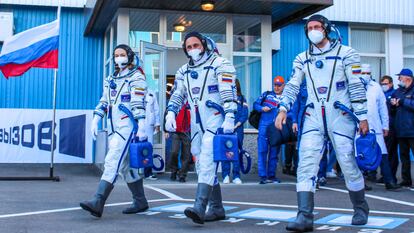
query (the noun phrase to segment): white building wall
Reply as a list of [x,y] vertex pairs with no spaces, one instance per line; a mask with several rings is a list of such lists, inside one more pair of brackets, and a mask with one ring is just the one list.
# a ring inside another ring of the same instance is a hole
[[396,25],[407,25],[414,26],[414,20],[413,14],[414,10],[414,0],[334,0],[334,5],[326,9],[319,12],[329,19],[333,21],[353,22],[360,23],[391,24]]

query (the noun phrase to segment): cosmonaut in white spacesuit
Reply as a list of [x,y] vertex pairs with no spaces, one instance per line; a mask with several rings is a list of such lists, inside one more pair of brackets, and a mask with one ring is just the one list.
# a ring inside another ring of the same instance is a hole
[[360,132],[365,135],[368,131],[366,97],[364,87],[359,78],[361,71],[359,55],[350,47],[342,45],[338,39],[334,40],[329,37],[331,31],[336,30],[326,18],[320,15],[313,15],[308,20],[305,26],[305,33],[310,42],[309,49],[296,57],[293,63],[293,69],[291,78],[284,90],[279,114],[275,122],[276,127],[281,129],[286,120],[286,113],[294,102],[299,91],[301,83],[306,79],[308,96],[299,150],[299,164],[297,172],[297,186],[298,214],[296,220],[288,224],[287,231],[313,231],[313,216],[315,184],[321,157],[331,142],[335,150],[337,158],[345,177],[346,186],[349,191],[350,198],[354,208],[353,225],[363,225],[367,223],[369,209],[365,198],[363,177],[356,163],[354,152],[354,141],[356,126],[351,117],[336,107],[334,103],[338,101],[353,111],[360,121]]
[[[142,177],[139,176],[138,169],[129,168],[129,148],[130,142],[133,137],[138,136],[141,141],[147,138],[145,131],[145,97],[147,90],[146,80],[143,72],[139,65],[134,63],[135,54],[128,45],[120,44],[114,50],[113,58],[116,65],[115,73],[105,80],[103,94],[94,112],[94,117],[91,126],[92,135],[94,140],[96,139],[99,121],[107,114],[108,136],[108,145],[109,149],[105,158],[104,169],[96,194],[92,200],[81,202],[80,206],[96,217],[101,217],[105,202],[113,188],[118,176],[121,175],[126,182],[133,196],[133,205],[122,212],[125,214],[130,214],[140,212],[148,209],[148,204],[144,192]],[[129,111],[138,122],[138,130],[137,135],[134,135],[132,122],[125,111]],[[124,106],[124,112],[119,108],[120,104]]]
[[[166,118],[166,130],[174,132],[176,125],[175,119],[183,103],[184,96],[187,94],[189,103],[191,110],[191,150],[192,154],[197,156],[198,187],[194,207],[185,209],[185,215],[197,223],[202,224],[206,221],[213,221],[225,218],[225,212],[222,205],[221,190],[216,178],[216,173],[217,165],[213,160],[213,138],[216,133],[218,128],[222,127],[225,134],[234,132],[234,116],[237,109],[237,97],[235,85],[235,70],[232,64],[227,60],[219,56],[215,51],[215,46],[213,41],[197,32],[192,32],[187,34],[184,40],[183,47],[185,53],[189,59],[189,62],[181,67],[177,72],[175,79],[174,91],[168,105],[168,112]],[[212,108],[208,108],[205,103],[208,99],[218,104],[223,106],[225,114],[224,121],[222,115],[216,110]],[[209,212],[205,213],[206,207],[210,197],[211,195]]]

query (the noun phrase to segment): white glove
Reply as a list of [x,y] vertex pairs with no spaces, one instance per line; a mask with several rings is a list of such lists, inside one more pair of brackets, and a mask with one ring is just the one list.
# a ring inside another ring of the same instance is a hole
[[227,134],[228,133],[232,133],[234,132],[234,128],[235,124],[234,123],[235,119],[234,118],[234,114],[228,113],[227,113],[225,117],[224,121],[221,127],[223,128],[223,133]]
[[95,141],[98,133],[98,126],[99,122],[101,119],[102,118],[97,115],[94,115],[94,117],[91,123],[91,132],[93,140]]
[[165,125],[166,131],[171,132],[175,132],[176,130],[176,120],[174,112],[170,111],[169,110],[166,116],[166,121]]
[[145,124],[145,119],[141,119],[139,120],[138,121],[138,131],[136,136],[138,136],[139,140],[139,141],[143,141],[147,139],[148,136],[146,135]]

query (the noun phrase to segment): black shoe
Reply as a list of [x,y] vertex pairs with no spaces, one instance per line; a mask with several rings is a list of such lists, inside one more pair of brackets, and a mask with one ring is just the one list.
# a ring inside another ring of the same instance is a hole
[[185,183],[186,182],[186,178],[184,177],[180,177],[179,180],[180,183]]
[[204,220],[207,205],[213,188],[214,187],[204,183],[198,183],[197,190],[197,192],[194,205],[193,207],[189,207],[184,210],[184,214],[189,218],[195,223],[202,224],[204,224],[205,218]]
[[143,179],[141,179],[137,181],[132,183],[127,183],[127,185],[130,190],[132,194],[133,200],[133,202],[131,206],[123,210],[124,215],[125,214],[133,214],[146,211],[149,208],[148,203],[145,196],[143,184]]
[[311,192],[297,192],[298,206],[298,213],[296,218],[294,222],[291,222],[287,225],[286,230],[290,231],[299,232],[306,232],[313,231],[313,220],[314,198],[314,194]]
[[96,217],[101,217],[103,212],[105,203],[108,197],[114,186],[110,183],[106,181],[102,180],[101,180],[98,186],[98,189],[93,199],[89,201],[85,201],[80,203],[80,207],[85,210],[89,212],[90,212],[90,214]]
[[400,186],[411,187],[412,186],[412,182],[408,181],[403,181],[399,184]]
[[381,177],[375,181],[377,182],[375,183],[384,183],[384,179],[385,178]]
[[401,188],[401,186],[393,182],[389,183],[385,183],[385,186],[386,190],[397,190],[397,189]]
[[371,191],[372,189],[372,187],[365,184],[365,189],[364,187],[365,191]]
[[226,218],[225,214],[225,210],[222,203],[222,198],[221,193],[220,184],[218,184],[213,186],[212,192],[210,196],[209,203],[209,208],[205,216],[205,221],[208,222],[223,220]]
[[172,181],[176,181],[177,177],[177,173],[175,172],[171,172],[170,179]]
[[349,196],[351,201],[353,205],[354,213],[352,219],[352,225],[364,225],[367,223],[368,219],[369,212],[369,208],[368,204],[365,199],[365,190],[363,189],[359,191],[350,191],[349,189]]
[[283,166],[282,173],[285,174],[289,175],[291,171],[290,167],[286,167],[288,166],[284,167]]

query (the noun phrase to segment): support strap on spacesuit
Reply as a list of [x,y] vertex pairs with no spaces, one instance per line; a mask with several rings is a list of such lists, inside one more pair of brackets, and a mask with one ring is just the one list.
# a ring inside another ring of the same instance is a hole
[[360,120],[358,118],[353,112],[353,111],[343,104],[338,101],[335,101],[334,104],[334,108],[339,109],[345,112],[358,124],[359,124]]
[[131,131],[135,134],[134,135],[137,133],[138,129],[138,125],[134,118],[133,114],[132,113],[125,105],[121,104],[120,103],[118,107],[119,109],[119,110],[125,113],[130,119],[133,124],[133,131]]

